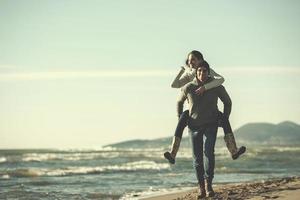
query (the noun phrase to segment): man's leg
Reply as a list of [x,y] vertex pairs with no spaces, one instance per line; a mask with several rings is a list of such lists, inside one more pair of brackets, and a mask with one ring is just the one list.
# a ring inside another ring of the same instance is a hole
[[244,146],[239,147],[241,148],[237,148],[236,143],[231,126],[229,121],[228,118],[223,115],[223,113],[219,112],[219,118],[221,123],[219,123],[223,129],[224,133],[224,139],[229,152],[230,152],[233,160],[237,159],[238,157],[244,153],[245,153],[246,149],[246,147]]
[[190,133],[192,147],[193,159],[193,164],[196,174],[199,186],[199,193],[198,198],[202,198],[206,196],[205,184],[204,179],[204,175],[203,156],[203,135],[202,131],[204,130],[193,130],[189,129],[189,133]]
[[217,133],[217,127],[216,125],[212,125],[214,126],[207,127],[204,132],[204,165],[206,182],[207,190],[207,196],[212,197],[210,196],[214,196],[214,192],[212,188],[212,181],[214,177],[215,160],[215,156],[214,151]]
[[175,164],[175,160],[177,152],[178,152],[182,136],[184,128],[186,127],[188,122],[189,116],[189,111],[187,110],[183,112],[180,117],[176,128],[172,143],[171,150],[169,153],[168,151],[164,153],[164,157],[172,164]]

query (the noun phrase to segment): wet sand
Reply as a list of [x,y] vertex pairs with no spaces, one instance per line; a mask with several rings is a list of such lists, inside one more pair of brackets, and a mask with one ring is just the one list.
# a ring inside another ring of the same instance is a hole
[[[214,185],[215,195],[213,198],[202,198],[207,199],[230,200],[228,199],[237,200],[242,200],[246,199],[257,200],[273,199],[288,200],[296,200],[300,199],[300,177],[288,177],[286,178],[265,180],[253,182],[226,184]],[[164,194],[147,197],[139,198],[145,200],[195,200],[197,196],[198,192],[197,188],[194,189],[175,193]]]

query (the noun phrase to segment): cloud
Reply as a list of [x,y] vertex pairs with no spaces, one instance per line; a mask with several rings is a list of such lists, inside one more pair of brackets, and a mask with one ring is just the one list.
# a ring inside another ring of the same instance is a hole
[[243,75],[247,74],[249,75],[257,73],[268,75],[272,74],[273,75],[286,73],[291,75],[292,74],[299,75],[300,73],[300,67],[294,67],[276,66],[252,66],[254,67],[248,66],[242,66],[238,67],[223,67],[218,69],[217,71],[221,73],[223,73],[235,75],[237,74],[238,75],[243,74]]
[[[21,71],[20,68],[13,68],[5,66],[0,66],[0,81],[7,81],[30,80],[45,80],[68,79],[73,79],[96,78],[103,78],[107,77],[116,78],[127,78],[150,77],[175,77],[178,71],[172,70],[97,70],[75,71],[44,71],[40,72],[36,71]],[[258,73],[261,75],[274,75],[279,74],[300,75],[300,67],[283,67],[277,66],[257,67],[259,66],[249,67],[242,66],[240,67],[220,67],[217,69],[213,68],[217,73],[226,75],[226,77],[234,76],[249,75],[254,75]]]
[[0,80],[38,80],[61,79],[66,79],[89,78],[93,78],[114,77],[124,78],[135,77],[160,77],[173,76],[173,71],[163,70],[125,70],[107,71],[101,70],[103,71],[95,70],[93,71],[63,71],[41,72],[16,72],[4,73],[0,73]]

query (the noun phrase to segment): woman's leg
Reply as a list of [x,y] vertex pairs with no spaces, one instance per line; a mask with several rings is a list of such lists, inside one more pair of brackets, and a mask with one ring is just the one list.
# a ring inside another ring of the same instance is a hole
[[223,129],[225,135],[229,133],[233,133],[230,123],[227,117],[224,116],[222,112],[219,111],[218,115],[219,121],[219,127],[220,125]]
[[177,124],[177,127],[176,127],[174,136],[179,138],[181,139],[182,137],[184,128],[188,125],[189,114],[189,110],[185,110],[187,111],[184,111],[181,115]]
[[246,147],[244,146],[239,147],[241,148],[237,148],[236,143],[231,126],[228,118],[226,117],[219,111],[219,123],[223,129],[224,133],[224,138],[226,145],[228,149],[231,154],[233,160],[237,159],[238,157],[244,153],[245,153],[246,149]]
[[175,164],[175,160],[177,152],[178,152],[182,136],[184,128],[187,126],[189,117],[189,112],[190,111],[186,110],[181,115],[178,122],[173,139],[171,149],[171,150],[169,153],[168,151],[164,153],[164,157],[172,164]]

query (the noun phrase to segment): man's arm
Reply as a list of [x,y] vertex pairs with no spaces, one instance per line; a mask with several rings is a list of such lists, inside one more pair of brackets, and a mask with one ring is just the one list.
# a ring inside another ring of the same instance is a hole
[[177,114],[178,118],[180,117],[183,111],[183,107],[184,103],[187,98],[186,91],[185,93],[186,88],[182,89],[180,94],[177,100]]
[[171,85],[172,88],[180,88],[187,84],[188,83],[192,81],[195,76],[195,73],[189,73],[185,72],[185,68],[183,67],[181,67],[181,69],[178,74],[173,81]]
[[218,96],[220,98],[224,105],[224,108],[223,113],[224,117],[229,118],[230,112],[231,114],[232,103],[231,99],[226,90],[222,85],[219,89]]

